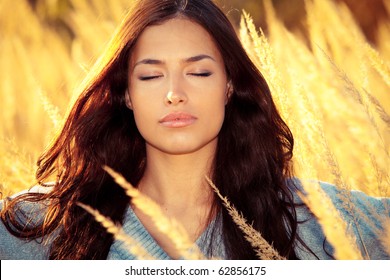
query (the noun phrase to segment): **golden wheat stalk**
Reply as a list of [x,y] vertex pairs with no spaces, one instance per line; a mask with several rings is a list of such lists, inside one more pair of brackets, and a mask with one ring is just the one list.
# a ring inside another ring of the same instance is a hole
[[0,154],[2,155],[2,159],[0,162],[0,181],[3,188],[3,195],[6,196],[11,195],[20,191],[24,190],[26,186],[30,186],[34,184],[35,178],[34,174],[36,169],[34,160],[32,156],[19,148],[14,139],[7,139],[0,135]]
[[363,90],[371,104],[373,105],[377,113],[384,123],[389,127],[390,127],[390,115],[386,112],[384,108],[378,99],[366,90]]
[[381,76],[384,82],[390,87],[390,66],[382,59],[380,55],[373,47],[368,44],[365,44],[365,49],[367,53],[367,55],[370,60],[373,67]]
[[243,46],[247,54],[248,54],[252,61],[255,61],[256,57],[254,52],[254,48],[253,43],[249,34],[248,31],[247,25],[243,16],[241,16],[240,22],[239,35],[241,43]]
[[371,159],[367,162],[369,163],[367,168],[369,169],[367,177],[370,176],[374,177],[375,179],[373,180],[375,184],[376,190],[374,190],[374,196],[381,197],[390,197],[390,178],[389,174],[386,173],[386,170],[381,170],[377,160],[376,160],[375,156],[371,153],[369,153],[369,159]]
[[115,239],[123,242],[127,250],[132,254],[137,257],[137,259],[144,260],[148,260],[155,259],[139,244],[140,243],[128,235],[123,231],[122,227],[118,226],[111,220],[103,215],[98,211],[82,203],[78,203],[78,205],[92,215],[107,231],[113,235]]
[[180,255],[181,256],[186,259],[206,259],[206,258],[195,243],[191,241],[186,230],[184,228],[178,221],[172,218],[168,218],[163,212],[160,206],[150,198],[144,195],[137,189],[133,187],[130,183],[126,181],[124,177],[106,165],[103,169],[112,176],[116,183],[122,187],[126,192],[127,195],[132,199],[132,203],[145,214],[151,218],[158,230],[171,240]]
[[256,65],[264,76],[268,84],[273,95],[274,101],[285,119],[289,119],[289,113],[290,111],[288,105],[289,104],[285,84],[279,71],[280,67],[276,64],[275,54],[268,40],[260,28],[260,36],[258,33],[251,17],[247,12],[243,11],[243,16],[245,20],[246,28],[253,43],[253,47],[255,55],[254,61]]
[[51,102],[46,94],[41,90],[40,89],[38,93],[41,100],[42,106],[43,104],[44,109],[48,115],[54,127],[54,129],[58,129],[60,125],[62,122],[62,118],[59,112],[59,109]]
[[[378,125],[371,111],[368,103],[364,99],[362,94],[357,88],[345,72],[339,67],[336,64],[329,55],[327,55],[323,50],[323,55],[326,57],[341,80],[342,81],[343,81],[345,85],[346,93],[350,94],[351,97],[363,107],[366,114],[367,115],[370,122],[373,127],[378,135],[378,137],[381,141],[383,147],[386,147],[384,140]],[[388,154],[386,149],[383,150]],[[371,102],[375,102],[376,101],[370,100]],[[384,120],[386,123],[386,117]],[[379,116],[380,114],[382,112],[379,112]]]
[[364,259],[357,247],[354,239],[347,229],[348,227],[346,223],[342,218],[330,199],[320,187],[318,182],[311,183],[307,182],[302,182],[306,195],[300,195],[302,199],[308,206],[317,218],[328,240],[335,250],[334,254],[336,259],[344,259],[348,260],[357,259]]
[[[320,155],[325,155],[326,161],[328,162],[331,172],[335,176],[336,184],[340,189],[339,197],[342,201],[344,208],[349,212],[353,219],[353,221],[356,226],[358,232],[358,236],[361,241],[363,248],[365,248],[364,242],[362,241],[359,224],[357,222],[357,216],[360,212],[356,208],[351,200],[350,192],[349,191],[341,173],[341,170],[337,161],[330,149],[324,133],[323,126],[321,126],[321,120],[318,115],[313,113],[310,98],[302,93],[300,97],[302,108],[299,110],[307,116],[302,119],[306,120],[305,128],[305,141],[309,143],[309,146],[314,146]],[[305,162],[309,160],[310,164],[302,171],[300,175],[314,175],[313,178],[317,178],[317,175],[313,167],[315,163],[312,161],[316,158],[309,154],[305,153],[296,158],[301,161],[304,160],[303,156],[305,156]],[[314,133],[318,135],[320,139],[315,140]],[[303,147],[302,152],[307,151]],[[365,215],[361,214],[362,218],[365,218]],[[367,250],[365,250],[367,254],[368,256]]]
[[229,201],[226,197],[222,196],[219,190],[211,180],[210,178],[206,176],[207,181],[214,191],[222,201],[233,220],[244,234],[246,239],[252,246],[255,250],[258,257],[263,260],[284,260],[285,258],[281,256],[273,246],[268,243],[262,236],[260,232],[256,231],[252,226],[248,224],[246,220],[235,208]]
[[[325,148],[325,156],[326,160],[335,179],[336,185],[338,188],[339,192],[337,195],[342,202],[342,206],[348,213],[351,217],[356,228],[357,232],[357,237],[359,238],[365,253],[368,258],[369,255],[362,237],[360,228],[357,216],[358,216],[364,219],[369,223],[367,216],[363,214],[361,210],[356,207],[352,200],[350,189],[347,185],[342,175],[341,170],[339,164],[330,148],[329,149],[328,143],[325,138],[323,131],[321,131],[321,135],[322,143]],[[329,198],[325,203],[332,209],[331,213],[337,218],[337,212]],[[316,190],[320,193],[327,197],[325,193],[320,189],[317,182]],[[316,204],[312,204],[313,208]],[[321,210],[321,208],[318,209]]]

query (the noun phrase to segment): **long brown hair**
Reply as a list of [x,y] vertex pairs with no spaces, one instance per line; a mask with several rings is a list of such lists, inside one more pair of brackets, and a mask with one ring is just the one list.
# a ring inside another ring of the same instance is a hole
[[[72,108],[61,132],[52,144],[38,160],[37,180],[43,186],[50,176],[57,176],[54,188],[46,194],[31,193],[9,200],[1,216],[10,231],[17,236],[33,239],[59,231],[50,249],[50,259],[106,259],[113,239],[88,213],[76,205],[79,201],[96,209],[116,222],[121,224],[129,200],[124,193],[102,169],[102,165],[108,165],[120,173],[136,187],[143,175],[146,155],[144,140],[138,132],[132,111],[125,106],[125,93],[128,82],[128,67],[129,57],[138,37],[147,26],[159,24],[169,19],[179,16],[189,19],[201,25],[212,35],[223,57],[228,75],[234,89],[226,108],[225,120],[219,135],[212,179],[220,190],[257,230],[286,258],[295,258],[294,245],[297,239],[297,220],[291,191],[287,184],[290,174],[293,145],[292,134],[280,116],[273,102],[269,88],[262,75],[247,56],[229,20],[213,2],[208,0],[136,0],[127,16],[118,29],[105,53],[90,73],[83,90]],[[222,225],[227,256],[232,259],[256,259],[255,253],[229,215],[216,199],[215,206],[220,214],[217,221]],[[44,222],[35,227],[18,223],[16,206],[22,200],[37,201],[49,201]]]

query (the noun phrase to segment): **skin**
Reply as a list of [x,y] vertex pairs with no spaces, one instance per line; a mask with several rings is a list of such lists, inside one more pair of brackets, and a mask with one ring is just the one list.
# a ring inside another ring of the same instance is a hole
[[[225,106],[228,100],[229,85],[222,56],[210,35],[203,27],[187,19],[175,18],[158,25],[146,28],[140,36],[130,57],[129,70],[129,83],[126,95],[128,107],[133,111],[137,126],[146,143],[147,160],[145,173],[138,186],[139,190],[153,199],[164,209],[166,215],[180,221],[194,242],[208,225],[213,194],[203,177],[210,173],[217,145],[218,135],[224,120]],[[135,213],[160,246],[173,258],[180,257],[168,239],[159,233],[150,219],[135,208]]]

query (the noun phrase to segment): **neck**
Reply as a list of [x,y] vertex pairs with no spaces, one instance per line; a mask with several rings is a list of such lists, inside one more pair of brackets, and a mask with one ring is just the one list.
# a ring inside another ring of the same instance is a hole
[[198,151],[194,153],[179,155],[166,154],[152,147],[147,147],[147,162],[144,175],[140,182],[139,187],[140,191],[149,196],[164,208],[183,208],[199,206],[210,205],[212,201],[213,194],[205,179],[205,175],[210,176],[213,160],[214,153],[209,151]]

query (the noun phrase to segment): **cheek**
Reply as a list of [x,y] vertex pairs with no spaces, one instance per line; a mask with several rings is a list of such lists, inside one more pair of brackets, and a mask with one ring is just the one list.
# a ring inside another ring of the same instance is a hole
[[132,96],[131,101],[132,99],[132,108],[136,125],[142,135],[146,128],[147,129],[151,127],[151,122],[156,118],[155,113],[156,115],[156,110],[148,100],[146,100],[142,99],[137,96],[136,97]]
[[202,106],[198,106],[202,108],[202,114],[204,117],[204,125],[209,128],[215,131],[220,129],[224,121],[225,113],[225,107],[226,99],[224,93],[216,94],[214,90],[214,96],[211,91],[208,96],[204,96],[202,102],[201,100]]
[[134,111],[134,115],[137,125],[145,125],[149,123],[149,125],[152,118],[152,110],[149,110],[151,109],[146,107],[138,108],[140,107],[136,107],[132,110]]
[[225,110],[226,101],[227,101],[225,89],[223,86],[218,86],[220,87],[211,88],[200,98],[202,98],[201,102],[202,102],[204,107],[212,111],[209,113],[213,113],[213,111],[216,113],[220,113],[220,112]]

